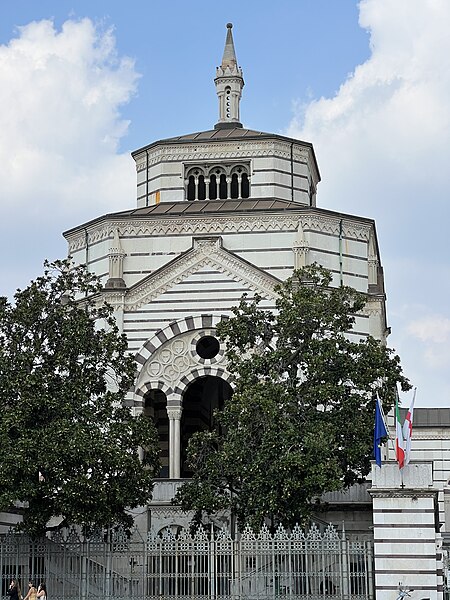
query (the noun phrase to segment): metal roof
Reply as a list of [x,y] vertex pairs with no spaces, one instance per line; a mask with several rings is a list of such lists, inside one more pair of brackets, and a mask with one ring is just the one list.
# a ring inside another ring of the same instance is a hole
[[279,199],[253,199],[229,200],[208,200],[202,201],[198,200],[190,202],[186,201],[180,202],[162,202],[156,205],[129,210],[120,213],[121,216],[136,216],[173,215],[215,213],[234,213],[271,210],[298,210],[310,207],[295,202]]
[[231,139],[251,137],[257,137],[274,136],[274,134],[270,134],[254,130],[246,129],[241,127],[236,127],[234,128],[219,128],[200,132],[196,132],[180,136],[165,139],[160,141],[166,142],[189,141],[201,140],[222,139],[227,138]]
[[236,141],[248,139],[276,139],[309,147],[312,151],[314,156],[313,147],[311,143],[277,134],[264,132],[248,129],[241,127],[236,127],[232,128],[220,128],[191,133],[184,135],[168,138],[156,141],[139,149],[132,152],[131,154],[133,157],[142,152],[155,146],[163,144],[173,144],[190,142],[219,141]]

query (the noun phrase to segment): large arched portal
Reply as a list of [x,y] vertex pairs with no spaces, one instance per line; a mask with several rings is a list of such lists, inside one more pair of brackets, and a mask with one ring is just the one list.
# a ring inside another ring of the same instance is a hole
[[192,473],[187,466],[186,462],[187,454],[187,447],[189,440],[193,433],[200,431],[213,431],[216,427],[214,416],[214,412],[223,408],[225,402],[231,398],[232,394],[232,389],[229,383],[219,377],[207,375],[196,379],[186,388],[183,397],[183,409],[181,421],[181,477],[191,477]]

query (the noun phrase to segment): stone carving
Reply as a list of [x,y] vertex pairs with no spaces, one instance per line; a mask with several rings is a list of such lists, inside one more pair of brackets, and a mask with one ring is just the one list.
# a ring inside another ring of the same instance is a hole
[[180,407],[166,406],[168,418],[171,420],[181,420],[182,413],[182,409]]
[[[251,141],[235,140],[228,142],[212,143],[192,142],[184,145],[174,144],[155,145],[154,149],[148,151],[148,168],[162,161],[181,162],[191,160],[215,160],[234,158],[255,158],[269,156],[281,157],[290,160],[291,156],[291,143],[272,138]],[[300,141],[294,147],[294,160],[302,162],[313,162],[311,148],[302,146]],[[135,156],[137,172],[147,169],[147,157],[145,152]]]
[[114,237],[113,244],[109,251],[109,277],[105,287],[112,288],[126,288],[123,278],[123,262],[125,255],[120,242],[120,238],[117,228],[114,232]]
[[293,245],[294,259],[294,265],[295,269],[299,269],[306,266],[306,258],[309,251],[309,242],[306,240],[301,223],[299,222],[297,235]]
[[204,336],[215,336],[215,328],[185,332],[163,343],[156,351],[152,353],[148,360],[143,366],[141,370],[136,388],[139,389],[151,382],[157,379],[163,382],[166,388],[175,388],[183,377],[191,374],[199,365],[206,366],[220,362],[225,362],[223,350],[213,359],[205,359],[200,357],[193,349],[200,338]]
[[151,511],[152,517],[161,519],[162,518],[166,518],[173,519],[175,514],[184,517],[188,524],[190,522],[194,514],[194,511],[185,511],[180,508],[182,507],[174,506],[170,506],[166,508],[164,507],[151,507]]
[[264,296],[270,298],[276,298],[275,286],[280,282],[274,277],[264,272],[233,255],[221,247],[221,238],[215,237],[194,240],[193,250],[173,260],[166,266],[159,270],[155,276],[150,275],[139,285],[130,291],[125,298],[125,306],[127,310],[133,311],[139,308],[203,267],[209,265],[230,276],[233,280],[245,283],[249,289],[260,293]]
[[[101,221],[88,232],[88,246],[113,236],[116,229],[121,237],[133,237],[157,235],[197,234],[218,234],[224,232],[236,232],[293,231],[298,231],[299,219],[304,232],[322,232],[334,235],[339,235],[339,218],[332,216],[325,216],[308,212],[312,210],[299,204],[298,210],[293,210],[289,214],[271,215],[220,215],[196,217],[178,217],[169,218],[147,217],[140,220],[115,220]],[[343,233],[345,237],[367,241],[373,228],[372,224],[349,220],[344,220],[343,227]],[[84,230],[68,237],[70,254],[86,248],[86,238]]]
[[[272,215],[252,215],[242,216],[222,215],[195,217],[154,218],[149,217],[141,220],[119,221],[103,221],[95,226],[89,231],[87,242],[91,245],[111,237],[116,227],[121,236],[135,237],[156,235],[199,234],[215,234],[223,232],[268,231],[296,231],[298,224],[298,214],[276,216]],[[70,254],[86,248],[86,239],[84,231],[68,237]],[[301,211],[302,206],[298,205]]]
[[382,301],[378,297],[374,297],[368,296],[367,299],[366,304],[362,310],[357,314],[368,317],[373,316],[379,316],[383,313],[384,307]]

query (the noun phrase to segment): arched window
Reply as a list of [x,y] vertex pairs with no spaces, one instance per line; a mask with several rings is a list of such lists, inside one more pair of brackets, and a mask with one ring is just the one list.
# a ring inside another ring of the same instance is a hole
[[231,89],[232,88],[228,87],[225,90],[225,114],[227,119],[229,119],[231,115]]
[[201,200],[205,200],[206,198],[206,190],[205,179],[203,175],[200,175],[198,179],[198,199]]
[[250,164],[237,162],[233,164],[225,160],[221,163],[208,165],[203,164],[199,165],[186,165],[185,178],[185,189],[186,199],[190,201],[199,200],[220,200],[249,198],[250,194]]
[[226,175],[221,173],[220,177],[219,190],[219,198],[222,199],[227,199],[228,195],[227,184]]
[[195,179],[193,175],[190,175],[188,179],[187,194],[187,199],[190,201],[195,200]]
[[209,189],[209,199],[212,200],[216,200],[217,198],[217,179],[215,174],[211,174],[210,176]]
[[239,195],[239,186],[238,177],[237,173],[233,173],[231,180],[231,198],[233,199],[237,199]]
[[241,178],[241,197],[244,198],[249,198],[250,193],[249,186],[249,181],[247,173],[243,172]]

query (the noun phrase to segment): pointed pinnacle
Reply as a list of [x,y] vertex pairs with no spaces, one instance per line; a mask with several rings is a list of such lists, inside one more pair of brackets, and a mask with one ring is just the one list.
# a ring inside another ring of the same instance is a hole
[[226,28],[227,26],[227,34],[225,46],[222,61],[222,68],[231,67],[237,65],[237,60],[234,45],[232,33],[232,27],[233,27],[232,23],[227,23]]

